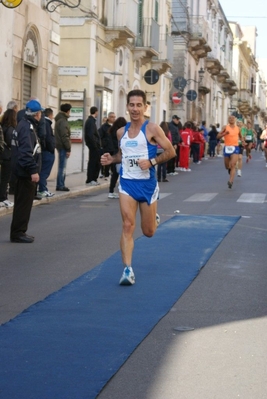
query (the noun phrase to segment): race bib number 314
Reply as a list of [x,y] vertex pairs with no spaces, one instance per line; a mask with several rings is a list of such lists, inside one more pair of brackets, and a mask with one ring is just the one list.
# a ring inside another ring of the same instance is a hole
[[125,157],[124,162],[124,168],[126,172],[131,173],[140,173],[141,170],[138,164],[138,160],[145,159],[145,154],[139,154],[137,155],[132,155]]

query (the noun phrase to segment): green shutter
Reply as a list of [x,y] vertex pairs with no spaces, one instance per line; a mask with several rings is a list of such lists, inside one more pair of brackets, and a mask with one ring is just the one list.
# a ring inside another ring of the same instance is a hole
[[155,0],[155,19],[157,23],[158,21],[158,17],[159,9],[159,5],[158,0]]

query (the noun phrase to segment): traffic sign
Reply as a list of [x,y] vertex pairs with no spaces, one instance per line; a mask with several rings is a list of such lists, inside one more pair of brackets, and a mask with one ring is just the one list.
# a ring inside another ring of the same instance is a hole
[[159,74],[156,70],[152,69],[151,69],[145,72],[144,79],[147,84],[153,85],[157,83],[159,79]]
[[181,90],[183,91],[185,87],[187,84],[187,80],[185,78],[181,77],[178,77],[174,80],[173,84],[176,89]]
[[181,93],[176,92],[174,94],[173,92],[172,98],[172,102],[175,104],[180,104],[182,100],[182,97],[178,95]]
[[197,97],[197,92],[194,90],[189,90],[186,94],[187,99],[190,101],[195,101]]

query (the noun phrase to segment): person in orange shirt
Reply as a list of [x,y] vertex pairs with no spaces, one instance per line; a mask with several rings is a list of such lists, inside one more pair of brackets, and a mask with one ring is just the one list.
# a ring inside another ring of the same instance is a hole
[[228,171],[230,176],[227,184],[230,189],[232,188],[235,175],[235,170],[236,164],[238,160],[238,156],[240,151],[239,146],[239,141],[241,141],[243,146],[245,145],[245,141],[241,134],[240,129],[236,124],[236,120],[235,116],[231,115],[228,119],[228,124],[218,133],[217,138],[218,139],[224,138],[224,161],[225,167]]

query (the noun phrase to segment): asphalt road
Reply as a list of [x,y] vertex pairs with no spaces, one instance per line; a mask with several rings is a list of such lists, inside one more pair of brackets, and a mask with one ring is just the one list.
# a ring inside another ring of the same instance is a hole
[[[236,398],[253,399],[265,399],[267,390],[266,360],[267,356],[267,244],[267,170],[262,154],[254,152],[252,162],[244,164],[242,178],[236,177],[232,190],[227,187],[228,175],[223,166],[222,158],[209,159],[200,165],[193,165],[191,173],[180,172],[178,176],[169,176],[169,183],[160,183],[161,193],[158,209],[162,221],[172,218],[177,209],[181,214],[218,215],[238,215],[243,216],[226,237],[189,288],[171,310],[156,326],[99,395],[100,399],[228,399]],[[1,248],[0,281],[0,323],[4,323],[32,304],[44,298],[92,268],[118,250],[121,227],[121,219],[117,200],[108,200],[106,188],[89,194],[44,204],[33,208],[29,231],[35,238],[34,245],[13,244],[9,242],[9,230],[11,215],[1,216],[0,244]],[[175,329],[182,326],[191,327],[191,331],[179,332]],[[142,234],[138,223],[135,234],[136,238]],[[118,265],[118,281],[121,274],[121,265]]]

